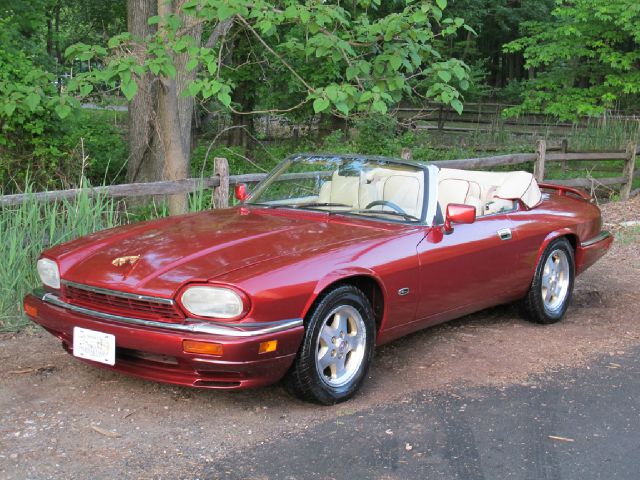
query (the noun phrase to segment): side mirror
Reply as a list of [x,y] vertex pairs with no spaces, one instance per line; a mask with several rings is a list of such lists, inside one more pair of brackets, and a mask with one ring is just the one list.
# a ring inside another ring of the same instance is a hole
[[476,209],[473,205],[457,204],[452,204],[447,205],[446,216],[444,226],[444,233],[448,234],[454,231],[451,223],[468,224],[474,223],[476,218]]
[[234,194],[236,199],[241,202],[244,202],[248,196],[247,187],[247,185],[243,183],[240,183],[235,185],[234,190]]

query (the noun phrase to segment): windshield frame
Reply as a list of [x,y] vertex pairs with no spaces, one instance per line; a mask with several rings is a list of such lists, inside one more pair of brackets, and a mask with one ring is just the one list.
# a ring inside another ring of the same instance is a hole
[[[325,210],[318,208],[308,209],[334,215],[342,215],[373,220],[412,225],[433,225],[435,213],[435,203],[431,209],[428,201],[437,202],[434,192],[434,187],[437,194],[437,183],[433,181],[436,174],[433,170],[438,167],[390,157],[352,154],[310,153],[296,153],[286,157],[268,173],[266,177],[257,183],[243,203],[248,206],[263,207],[268,208],[272,206],[262,202],[252,203],[253,199],[265,190],[272,182],[275,177],[280,176],[294,161],[302,159],[318,159],[365,160],[396,165],[402,165],[410,167],[422,172],[424,185],[423,192],[422,211],[418,222],[395,217],[391,215],[371,215],[347,211],[333,210]],[[304,207],[282,204],[274,204],[279,208],[304,209]],[[327,170],[328,177],[331,172]],[[430,215],[431,219],[427,220]]]

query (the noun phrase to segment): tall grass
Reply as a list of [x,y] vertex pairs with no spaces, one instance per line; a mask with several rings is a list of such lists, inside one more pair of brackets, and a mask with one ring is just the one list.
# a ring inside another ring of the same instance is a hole
[[[0,208],[0,238],[2,242],[2,259],[0,263],[0,331],[17,330],[27,323],[22,313],[22,300],[25,294],[40,283],[35,270],[36,261],[42,251],[49,247],[95,231],[118,225],[121,221],[116,202],[103,196],[91,197],[84,190],[73,199],[51,203],[39,202],[33,198],[29,198],[18,206]],[[25,193],[32,194],[30,185]]]
[[599,150],[624,150],[627,143],[631,141],[636,142],[640,141],[640,120],[609,118],[601,118],[589,120],[585,126],[578,126],[574,125],[569,136],[569,145],[571,149],[588,151]]
[[[167,216],[169,212],[165,201],[153,202],[140,205],[129,211],[124,204],[103,195],[90,196],[87,189],[82,189],[74,199],[55,202],[41,202],[32,197],[33,189],[32,184],[28,183],[25,192],[27,199],[22,204],[10,207],[0,207],[0,239],[2,246],[0,265],[0,331],[17,331],[29,323],[22,312],[22,300],[25,295],[40,283],[35,268],[36,262],[43,250],[50,247],[93,232],[136,221],[145,220]],[[189,211],[199,211],[211,208],[211,191],[202,188],[189,195]],[[87,187],[87,183],[83,180],[80,185]]]

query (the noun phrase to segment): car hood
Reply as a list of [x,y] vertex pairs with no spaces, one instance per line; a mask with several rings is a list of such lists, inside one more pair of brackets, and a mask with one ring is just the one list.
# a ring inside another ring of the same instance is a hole
[[[321,253],[338,245],[352,243],[391,234],[380,222],[350,221],[321,213],[263,209],[242,207],[187,215],[118,228],[90,235],[46,251],[45,256],[58,260],[63,280],[105,288],[171,297],[182,284],[193,281],[207,281],[243,267],[284,256],[298,257]],[[113,264],[117,258],[138,257],[137,261],[118,266]]]

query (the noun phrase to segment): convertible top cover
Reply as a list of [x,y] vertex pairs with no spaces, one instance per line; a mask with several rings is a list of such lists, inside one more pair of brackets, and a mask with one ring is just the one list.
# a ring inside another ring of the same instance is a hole
[[477,195],[486,202],[493,198],[497,198],[507,200],[520,200],[529,208],[533,208],[541,202],[542,196],[541,192],[536,180],[531,173],[523,171],[507,172],[488,172],[441,168],[439,172],[438,178],[441,188],[443,180],[458,180],[468,182],[472,188],[478,191]]

